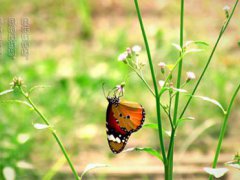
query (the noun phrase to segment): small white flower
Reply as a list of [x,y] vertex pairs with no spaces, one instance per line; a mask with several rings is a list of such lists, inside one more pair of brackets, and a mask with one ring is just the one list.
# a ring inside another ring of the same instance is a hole
[[163,62],[161,62],[157,65],[162,69],[164,69],[166,66],[167,65]]
[[161,80],[160,79],[159,84],[162,89],[163,85],[164,87],[165,81]]
[[164,74],[165,73],[165,69],[166,65],[164,62],[161,62],[157,65],[161,68],[161,72]]
[[196,79],[196,77],[194,73],[192,72],[187,72],[187,80],[190,81],[188,80],[192,80]]
[[118,61],[125,61],[127,59],[128,55],[128,53],[126,52],[123,53],[118,56]]
[[231,8],[227,5],[225,5],[223,9],[225,11],[229,11],[230,9]]
[[135,45],[132,47],[132,51],[137,54],[139,54],[139,53],[141,50],[142,49],[141,46],[137,45]]

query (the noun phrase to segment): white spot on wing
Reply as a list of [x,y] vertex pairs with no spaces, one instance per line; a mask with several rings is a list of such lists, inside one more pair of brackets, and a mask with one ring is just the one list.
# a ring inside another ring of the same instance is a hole
[[117,143],[121,143],[120,137],[119,139],[118,137],[115,139]]
[[115,138],[112,134],[110,135],[107,136],[107,137],[109,141],[118,142],[116,143],[121,143],[121,141],[119,137]]

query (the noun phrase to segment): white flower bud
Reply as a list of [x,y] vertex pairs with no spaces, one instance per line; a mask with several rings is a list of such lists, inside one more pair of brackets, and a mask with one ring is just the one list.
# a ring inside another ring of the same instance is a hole
[[160,62],[158,65],[161,69],[161,71],[164,75],[166,64],[164,62]]
[[159,86],[162,88],[164,86],[165,82],[166,81],[160,80],[159,82]]
[[230,9],[231,8],[227,5],[225,5],[223,9],[225,11],[229,11]]
[[223,9],[225,12],[226,18],[229,18],[229,13],[230,7],[227,5],[225,5]]
[[187,82],[191,80],[192,80],[196,79],[196,77],[194,73],[192,72],[187,72]]
[[130,57],[132,53],[132,52],[131,48],[128,47],[126,50],[126,52],[127,52]]

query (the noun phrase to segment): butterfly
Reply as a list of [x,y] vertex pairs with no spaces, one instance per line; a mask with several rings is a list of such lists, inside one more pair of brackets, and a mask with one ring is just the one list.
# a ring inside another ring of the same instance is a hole
[[[127,143],[129,138],[132,133],[138,131],[142,126],[144,122],[145,118],[145,109],[138,103],[119,99],[124,95],[122,94],[117,96],[117,92],[119,92],[119,87],[116,87],[118,88],[114,90],[114,92],[113,96],[107,96],[106,99],[107,99],[109,104],[108,105],[106,115],[106,125],[107,137],[108,143],[110,148],[113,153],[119,153],[123,150]],[[120,93],[123,93],[123,90],[120,89]]]

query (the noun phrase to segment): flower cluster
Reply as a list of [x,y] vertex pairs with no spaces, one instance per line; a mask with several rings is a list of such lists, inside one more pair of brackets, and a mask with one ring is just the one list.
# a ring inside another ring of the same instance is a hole
[[11,81],[10,85],[13,90],[15,87],[21,87],[24,83],[22,78],[20,77],[14,77],[12,83]]
[[121,61],[125,63],[126,64],[127,64],[132,68],[137,69],[135,70],[139,70],[146,64],[144,63],[139,61],[139,55],[142,49],[141,46],[137,45],[135,45],[131,48],[128,47],[125,52],[121,53],[118,57],[118,61]]
[[[169,72],[167,78],[164,80],[159,80],[159,85],[162,89],[163,87],[164,86],[170,87],[172,86],[173,88],[173,83],[171,82],[172,78],[172,72],[174,68],[174,65],[168,65],[164,62],[160,62],[158,65],[160,68],[161,73],[165,76],[166,68],[166,66]],[[186,72],[186,80],[183,85],[184,87],[184,85],[192,80],[195,80],[196,78],[196,76],[194,72],[188,71],[190,72]]]

